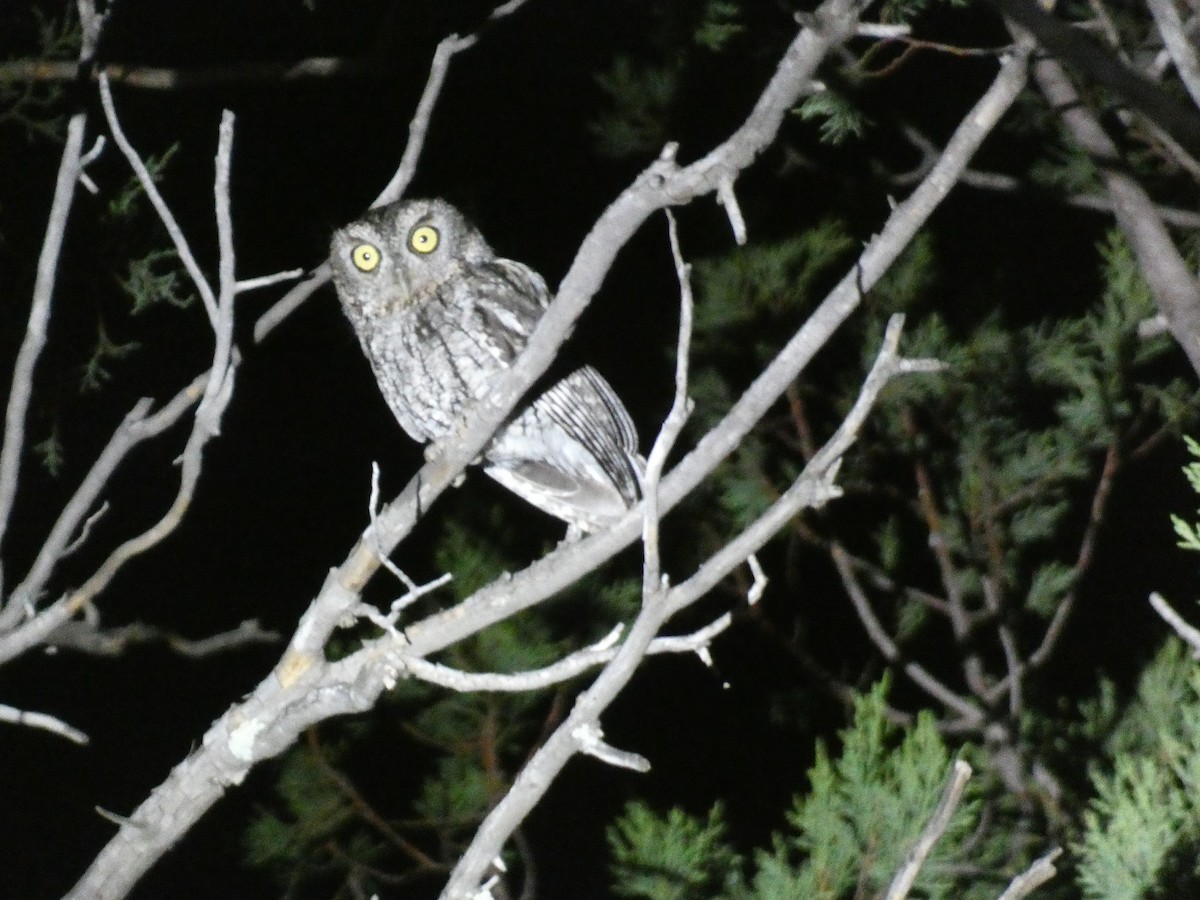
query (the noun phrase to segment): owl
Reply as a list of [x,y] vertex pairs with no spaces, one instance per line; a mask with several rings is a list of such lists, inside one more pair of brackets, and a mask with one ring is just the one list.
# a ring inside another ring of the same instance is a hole
[[[549,303],[551,297],[543,279],[525,264],[498,257],[475,227],[454,207],[440,199],[413,199],[378,208],[333,234],[330,260],[337,293],[385,399],[402,428],[418,442],[436,441],[456,431],[470,403],[486,395],[493,379],[514,363]],[[637,502],[642,465],[635,426],[621,401],[599,372],[587,365],[561,379],[500,427],[482,454],[484,473],[533,505],[567,522],[571,533],[603,529]]]

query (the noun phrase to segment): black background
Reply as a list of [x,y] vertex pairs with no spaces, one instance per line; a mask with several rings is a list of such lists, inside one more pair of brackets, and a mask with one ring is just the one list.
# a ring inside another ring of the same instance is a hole
[[[477,3],[332,3],[123,0],[115,5],[100,56],[106,60],[184,68],[321,55],[378,60],[367,75],[283,84],[256,82],[172,92],[114,89],[125,130],[143,155],[182,143],[162,187],[207,271],[213,271],[212,160],[221,108],[237,113],[232,192],[240,277],[319,264],[331,229],[359,215],[395,170],[437,40],[478,26],[489,6]],[[221,437],[210,444],[197,497],[182,526],[162,547],[128,565],[99,601],[106,623],[141,619],[195,638],[256,617],[287,635],[330,568],[342,559],[365,525],[372,460],[382,463],[384,494],[395,493],[421,461],[420,451],[391,420],[330,289],[322,290],[257,347],[249,329],[283,290],[277,287],[240,298],[238,339],[246,358]],[[501,254],[526,261],[556,285],[593,220],[649,159],[614,161],[597,156],[588,126],[608,105],[593,76],[619,54],[647,55],[659,18],[643,3],[534,0],[453,61],[410,195],[443,195],[466,210]],[[59,715],[92,737],[84,749],[37,730],[0,726],[0,897],[54,897],[71,886],[114,830],[93,808],[128,814],[200,738],[208,724],[270,671],[279,649],[259,647],[194,662],[152,645],[115,659],[33,653],[0,670],[0,702]],[[775,689],[814,690],[787,656],[753,626],[741,625],[716,645],[717,672],[689,658],[652,660],[604,720],[610,741],[650,757],[655,770],[644,777],[574,760],[529,822],[546,897],[607,897],[603,828],[629,796],[701,811],[723,797],[739,845],[753,846],[776,828],[813,755],[813,734],[839,721],[836,709],[814,697],[806,726],[773,727],[767,707]],[[156,308],[135,321],[122,312],[104,256],[103,206],[130,174],[113,146],[90,171],[102,195],[78,194],[30,424],[34,441],[59,422],[68,460],[61,477],[50,480],[28,455],[17,510],[4,550],[6,572],[19,579],[50,522],[121,415],[144,393],[163,401],[205,366],[210,351],[198,304],[183,314]],[[1122,481],[1088,592],[1050,679],[1083,690],[1100,667],[1126,677],[1153,652],[1162,630],[1144,606],[1151,588],[1186,596],[1193,570],[1173,548],[1165,510],[1188,511],[1178,448],[1168,448]],[[1099,216],[958,189],[930,223],[941,244],[946,298],[988,292],[1020,317],[1050,303],[1076,307],[1096,295],[1094,245],[1107,223]],[[677,290],[662,220],[656,216],[624,251],[565,352],[566,365],[586,360],[602,370],[628,404],[647,444],[670,401]],[[886,196],[857,148],[822,149],[812,126],[789,119],[781,140],[806,155],[809,171],[780,179],[783,151],[771,149],[739,183],[752,238],[799,230],[833,214],[850,220],[864,240],[886,215]],[[11,360],[21,334],[59,150],[8,125],[0,133],[0,350]],[[271,883],[239,865],[242,829],[274,778],[268,763],[222,801],[138,887],[135,897],[273,896]],[[745,116],[791,32],[789,11],[765,2],[751,7],[765,34],[700,68],[677,126],[684,161],[705,152]],[[89,548],[67,562],[55,589],[79,582],[115,542],[157,519],[173,494],[182,430],[164,445],[137,450],[106,494],[113,504]],[[944,138],[995,73],[995,60],[923,56],[865,100],[884,114],[897,102],[936,139]],[[561,526],[518,504],[475,473],[435,511],[435,518],[482,499],[510,505],[513,529],[529,535],[530,557],[560,536]],[[147,342],[99,395],[79,396],[76,377],[100,319],[115,337]],[[730,247],[729,227],[710,198],[681,212],[684,251],[695,258]],[[937,23],[944,38],[1000,43],[998,23],[977,9]],[[386,808],[388,783],[412,783],[406,760],[379,746],[371,785]],[[0,13],[0,51],[28,53],[23,3]],[[425,553],[436,529],[421,528],[396,558],[416,578],[436,574]],[[765,603],[824,609],[846,601],[820,578],[803,598],[769,593]],[[1000,135],[985,147],[980,166],[1003,168],[1019,159],[1020,143]],[[89,135],[105,130],[93,92],[74,97],[90,108]],[[899,170],[916,163],[911,151],[884,145]]]

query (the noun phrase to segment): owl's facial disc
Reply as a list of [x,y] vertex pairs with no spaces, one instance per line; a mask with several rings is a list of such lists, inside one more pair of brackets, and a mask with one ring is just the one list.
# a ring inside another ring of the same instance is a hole
[[420,224],[413,228],[408,237],[408,247],[414,252],[420,255],[428,255],[436,250],[440,242],[440,232],[433,226],[426,224]]

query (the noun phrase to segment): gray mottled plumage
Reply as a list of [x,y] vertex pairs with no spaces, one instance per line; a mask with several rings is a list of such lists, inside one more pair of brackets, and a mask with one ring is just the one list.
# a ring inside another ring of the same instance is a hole
[[[456,429],[470,403],[487,392],[491,379],[515,361],[551,298],[542,277],[523,264],[497,257],[480,233],[450,204],[437,199],[402,201],[373,211],[334,233],[331,245],[332,276],[343,308],[356,332],[387,403],[406,433],[421,442],[438,440]],[[499,430],[484,452],[484,472],[523,498],[580,530],[593,531],[612,522],[638,500],[637,434],[627,411],[608,383],[591,367],[583,367],[555,384]]]

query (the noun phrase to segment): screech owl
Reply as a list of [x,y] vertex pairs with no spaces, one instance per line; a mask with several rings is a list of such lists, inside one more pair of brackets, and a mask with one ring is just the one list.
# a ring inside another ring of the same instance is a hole
[[[492,378],[515,362],[551,298],[543,279],[525,264],[498,257],[475,227],[454,207],[440,199],[413,199],[378,208],[334,233],[331,244],[333,279],[343,309],[355,331],[385,399],[404,431],[422,443],[443,438],[459,425],[468,405],[486,393]],[[591,366],[582,367],[553,385],[499,429],[482,455],[485,473],[533,505],[567,522],[572,530],[594,531],[611,523],[639,500],[640,460],[634,423],[610,385]]]

